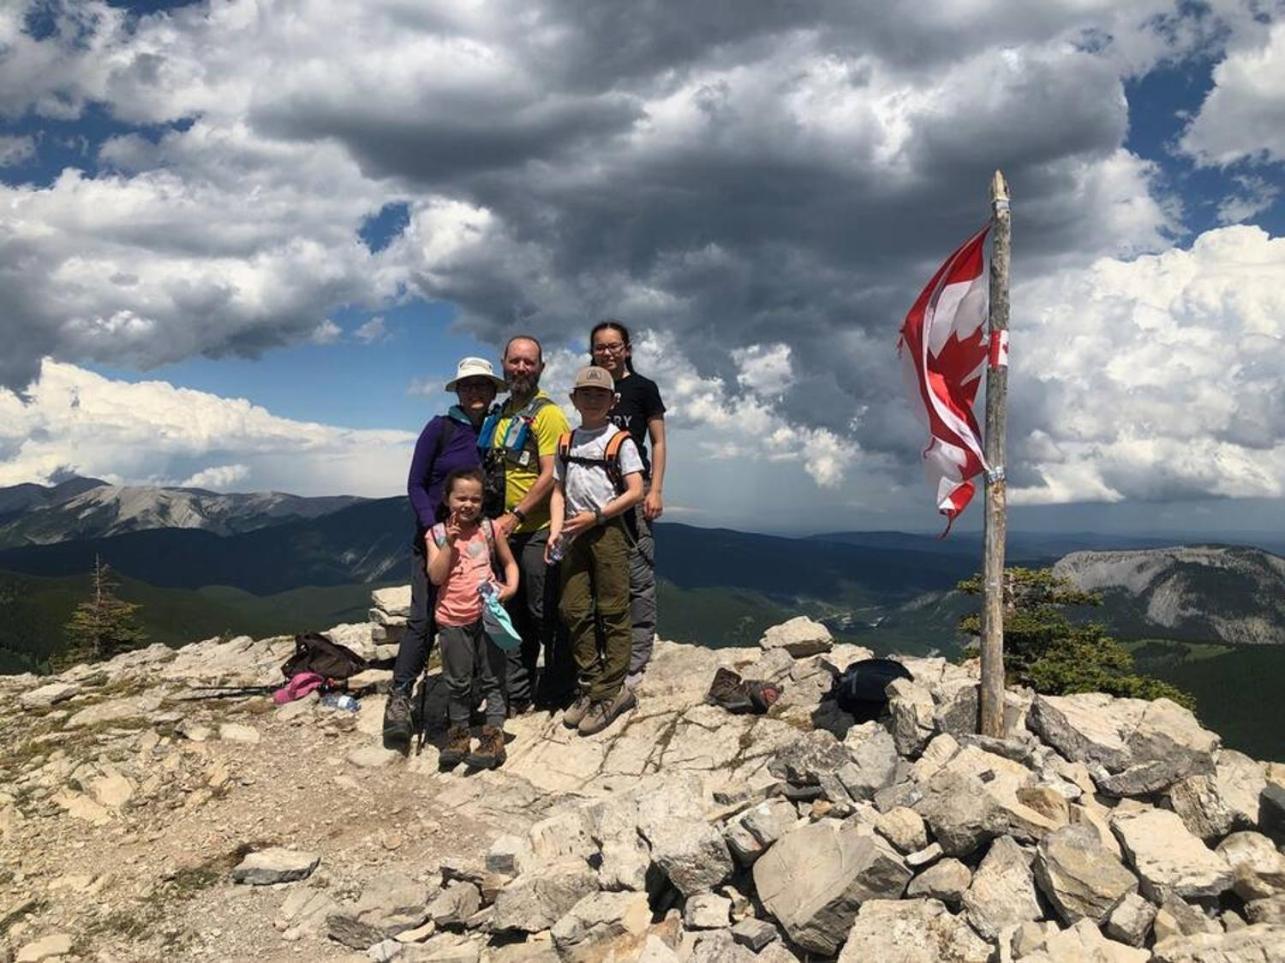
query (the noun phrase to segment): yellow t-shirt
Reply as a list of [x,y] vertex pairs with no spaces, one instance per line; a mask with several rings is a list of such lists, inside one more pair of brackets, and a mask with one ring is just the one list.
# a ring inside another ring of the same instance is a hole
[[[539,457],[556,455],[559,436],[570,430],[569,424],[559,405],[550,403],[541,407],[534,417],[532,427],[537,443]],[[505,511],[510,511],[519,504],[531,489],[539,475],[538,459],[527,465],[519,465],[506,460],[505,479]],[[549,525],[549,504],[547,496],[540,504],[528,512],[526,521],[515,529],[517,533],[535,532]],[[507,401],[502,407],[493,437],[493,445],[499,448],[515,415],[527,406],[516,407]],[[536,398],[550,398],[544,391],[537,391]]]

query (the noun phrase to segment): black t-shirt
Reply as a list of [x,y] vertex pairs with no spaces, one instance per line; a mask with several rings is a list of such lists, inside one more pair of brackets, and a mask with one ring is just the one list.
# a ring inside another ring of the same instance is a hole
[[650,479],[650,462],[646,444],[649,420],[664,414],[666,410],[655,382],[635,373],[615,382],[619,399],[610,414],[610,421],[620,428],[627,429],[638,448],[643,462],[645,476]]

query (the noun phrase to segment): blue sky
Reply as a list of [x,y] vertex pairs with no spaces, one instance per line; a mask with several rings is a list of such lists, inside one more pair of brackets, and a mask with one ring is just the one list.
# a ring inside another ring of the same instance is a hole
[[[0,239],[9,254],[12,303],[0,327],[15,349],[0,371],[16,426],[0,439],[0,483],[46,480],[69,469],[133,483],[218,479],[227,487],[394,493],[412,436],[448,400],[435,389],[466,353],[494,357],[507,333],[534,330],[549,343],[551,388],[565,388],[592,321],[613,314],[635,325],[640,363],[670,400],[674,455],[667,495],[676,520],[774,530],[900,527],[929,531],[939,524],[916,461],[923,442],[897,378],[893,346],[902,315],[939,259],[986,217],[986,174],[1003,165],[1015,189],[1013,412],[1008,450],[1018,514],[1033,526],[1228,529],[1281,522],[1285,401],[1271,369],[1281,352],[1280,272],[1285,270],[1285,147],[1280,130],[1285,39],[1280,4],[1057,4],[1015,20],[1004,3],[971,5],[967,20],[897,17],[879,7],[846,13],[748,4],[734,23],[693,16],[684,6],[579,17],[552,0],[532,5],[525,33],[485,2],[470,16],[427,2],[415,18],[378,3],[350,8],[266,5],[252,18],[243,4],[31,3],[3,14],[0,99]],[[154,405],[175,425],[158,432]]]

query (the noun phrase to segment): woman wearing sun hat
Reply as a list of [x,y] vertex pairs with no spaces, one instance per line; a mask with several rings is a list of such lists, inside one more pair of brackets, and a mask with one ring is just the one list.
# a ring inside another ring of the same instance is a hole
[[416,517],[416,533],[412,545],[411,585],[412,591],[411,611],[395,662],[393,685],[383,719],[383,740],[386,747],[407,751],[413,729],[411,697],[414,684],[426,663],[434,632],[431,622],[435,594],[426,572],[426,537],[439,518],[444,480],[454,470],[481,467],[477,443],[478,430],[500,390],[506,389],[504,380],[496,376],[489,360],[468,356],[459,361],[455,377],[446,383],[445,390],[456,394],[458,401],[447,413],[433,417],[423,429],[416,444],[408,478],[408,492]]

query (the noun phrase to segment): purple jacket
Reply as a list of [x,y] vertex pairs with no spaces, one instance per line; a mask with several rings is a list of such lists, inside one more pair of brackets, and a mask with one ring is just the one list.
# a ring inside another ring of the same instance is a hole
[[477,430],[457,406],[453,406],[448,414],[436,416],[426,424],[416,443],[408,478],[408,494],[417,518],[417,541],[422,541],[422,535],[437,521],[437,510],[442,501],[444,481],[451,472],[458,469],[482,467],[477,447]]

